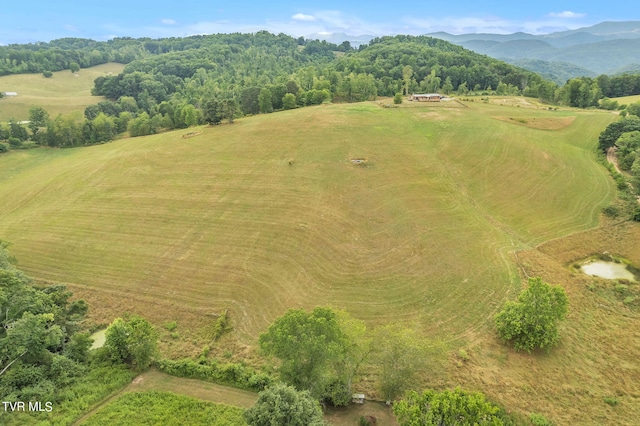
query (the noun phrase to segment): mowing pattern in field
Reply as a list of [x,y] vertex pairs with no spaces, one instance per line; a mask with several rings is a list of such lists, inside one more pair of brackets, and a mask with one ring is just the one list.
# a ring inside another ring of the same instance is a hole
[[[512,249],[596,225],[598,208],[606,203],[612,189],[603,169],[593,161],[591,152],[599,132],[612,118],[609,114],[548,112],[487,105],[384,109],[372,103],[315,107],[244,119],[235,124],[203,129],[200,135],[185,139],[175,132],[81,149],[19,152],[0,157],[0,238],[13,242],[12,252],[20,261],[20,267],[33,276],[116,291],[124,298],[146,297],[212,313],[229,307],[240,331],[253,338],[288,308],[330,304],[376,324],[396,319],[417,323],[430,334],[470,339],[518,284],[508,254]],[[573,125],[557,131],[542,130],[499,120],[495,116],[547,118],[574,115]],[[366,158],[365,166],[351,163],[352,158]]]
[[0,121],[7,121],[12,118],[19,121],[28,120],[29,108],[34,105],[41,106],[49,112],[51,118],[55,118],[60,113],[68,113],[74,111],[82,111],[86,106],[99,102],[105,98],[91,96],[91,90],[94,81],[97,77],[120,73],[125,66],[121,64],[110,63],[80,70],[76,75],[67,70],[55,72],[51,78],[46,78],[41,74],[24,74],[5,76],[0,77],[0,92],[17,92],[19,96],[0,99]]

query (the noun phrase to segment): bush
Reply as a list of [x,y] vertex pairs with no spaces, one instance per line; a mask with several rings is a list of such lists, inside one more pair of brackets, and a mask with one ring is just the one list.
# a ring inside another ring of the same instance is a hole
[[16,148],[18,148],[22,146],[23,142],[18,138],[14,137],[10,137],[8,140],[11,147]]
[[327,403],[337,407],[338,406],[347,406],[351,401],[352,396],[347,383],[337,379],[328,384],[324,391],[323,400]]
[[43,76],[46,78],[50,78],[54,75],[53,74],[52,72],[47,70],[43,72]]
[[165,373],[179,377],[192,378],[221,384],[225,384],[249,390],[261,391],[274,382],[273,378],[266,374],[252,370],[252,369],[241,364],[233,363],[219,365],[216,361],[209,361],[204,358],[200,358],[198,362],[189,359],[175,360],[164,359],[156,362],[156,367]]
[[261,392],[257,401],[254,406],[247,410],[244,414],[244,418],[250,426],[266,426],[277,425],[300,426],[321,426],[325,424],[323,419],[321,407],[308,391],[299,391],[290,386],[279,383]]
[[618,405],[618,400],[615,398],[610,397],[606,397],[605,399],[604,397],[604,402],[613,407]]
[[169,331],[174,331],[177,327],[177,321],[173,320],[175,321],[171,321],[164,324],[164,328]]
[[453,391],[446,390],[442,392],[436,392],[432,390],[426,390],[421,394],[414,391],[408,392],[404,398],[393,405],[393,412],[396,416],[400,425],[418,425],[431,426],[462,424],[474,425],[478,424],[498,426],[512,424],[513,420],[508,417],[501,408],[486,400],[484,394],[476,392],[467,392],[458,388]]
[[9,150],[9,146],[7,144],[1,143],[0,144],[0,153],[8,152]]
[[218,317],[213,325],[212,330],[211,337],[214,341],[218,339],[223,335],[232,330],[232,325],[231,327],[229,315],[227,310],[226,310]]
[[395,105],[396,104],[401,104],[403,101],[402,96],[403,95],[399,92],[395,94],[393,100]]
[[531,413],[533,414],[530,414],[529,418],[531,422],[534,426],[552,426],[553,424],[552,422],[548,420],[545,416],[535,413]]
[[612,218],[618,217],[620,213],[620,211],[618,207],[611,205],[610,205],[603,208],[602,211],[605,216]]

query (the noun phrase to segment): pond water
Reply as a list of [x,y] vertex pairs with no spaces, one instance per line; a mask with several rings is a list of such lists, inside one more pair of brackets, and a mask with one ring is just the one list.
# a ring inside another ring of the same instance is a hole
[[586,274],[602,278],[611,279],[625,279],[635,281],[635,276],[627,269],[625,264],[607,261],[594,261],[589,263],[588,263],[581,266],[581,270]]
[[90,336],[90,338],[94,340],[94,341],[90,349],[97,349],[103,347],[105,343],[105,335],[106,329],[102,329],[97,331]]

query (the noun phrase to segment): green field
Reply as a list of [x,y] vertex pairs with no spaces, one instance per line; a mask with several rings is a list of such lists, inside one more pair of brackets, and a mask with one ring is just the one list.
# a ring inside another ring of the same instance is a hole
[[17,92],[19,96],[0,98],[0,121],[7,121],[13,118],[18,121],[25,121],[29,119],[29,108],[34,105],[41,106],[49,112],[50,117],[54,118],[60,113],[69,113],[73,111],[83,111],[85,107],[103,100],[103,98],[90,96],[94,81],[97,77],[120,73],[125,68],[123,64],[110,63],[80,70],[76,75],[67,70],[55,72],[51,78],[46,78],[41,74],[23,74],[4,76],[0,76],[0,92]]
[[[551,112],[486,105],[386,109],[367,103],[316,107],[244,119],[235,124],[200,129],[201,135],[185,139],[175,132],[81,149],[19,151],[0,157],[0,237],[13,243],[12,252],[20,261],[20,267],[35,277],[104,289],[126,298],[146,297],[208,312],[230,309],[241,335],[251,341],[288,308],[330,304],[373,324],[396,320],[418,323],[429,334],[456,340],[484,327],[498,307],[520,284],[508,252],[596,225],[599,211],[612,195],[612,185],[592,156],[598,133],[613,118],[609,113]],[[525,122],[535,119],[560,120],[576,117],[569,127],[554,131],[531,128]],[[351,158],[367,158],[366,166],[351,164]],[[519,119],[518,124],[504,121],[505,113]]]
[[[164,347],[176,354],[193,343],[197,351],[207,342],[190,333],[207,322],[211,314],[229,308],[239,342],[250,347],[271,322],[289,308],[328,305],[343,309],[372,326],[397,321],[422,329],[426,337],[442,338],[451,348],[466,347],[471,354],[471,363],[452,362],[445,385],[481,390],[505,406],[520,413],[537,412],[579,423],[593,414],[606,418],[609,406],[594,403],[620,389],[606,379],[630,374],[598,358],[603,348],[583,340],[595,330],[572,321],[557,358],[517,356],[496,341],[491,328],[493,314],[520,289],[521,272],[527,269],[552,282],[571,282],[572,278],[549,272],[557,254],[547,254],[541,267],[532,260],[516,263],[515,250],[533,250],[539,244],[598,226],[600,208],[610,202],[615,192],[607,171],[594,160],[599,131],[617,117],[607,112],[533,108],[520,98],[491,103],[403,104],[401,108],[383,108],[375,103],[326,105],[240,119],[233,125],[196,128],[196,136],[184,137],[192,129],[74,149],[37,149],[0,155],[0,238],[12,242],[11,252],[19,261],[19,267],[38,279],[68,283],[75,293],[88,298],[95,321],[105,323],[126,311],[146,314],[158,324],[177,319],[186,343],[164,341]],[[568,286],[574,317],[591,318],[592,303]],[[593,376],[588,396],[572,403],[576,387]],[[619,317],[598,321],[598,329],[617,330]],[[627,355],[607,345],[612,362],[627,363]],[[584,368],[569,379],[562,372],[577,366]],[[617,412],[637,414],[640,410],[622,405]],[[591,253],[585,241],[579,252]],[[563,383],[573,383],[566,395]]]
[[635,95],[633,96],[628,96],[624,97],[612,98],[617,101],[618,101],[619,104],[624,105],[628,105],[632,103],[635,103],[640,102],[640,95]]

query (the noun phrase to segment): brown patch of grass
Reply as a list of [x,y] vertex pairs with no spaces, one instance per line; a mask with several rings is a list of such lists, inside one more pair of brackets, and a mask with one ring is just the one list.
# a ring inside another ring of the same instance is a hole
[[[627,307],[620,301],[589,290],[590,284],[597,282],[604,286],[612,287],[616,281],[599,279],[576,272],[569,267],[571,263],[595,253],[606,251],[624,256],[636,264],[640,264],[640,225],[628,223],[616,224],[609,223],[598,229],[582,232],[547,242],[532,250],[519,252],[516,257],[527,276],[541,276],[545,281],[564,286],[570,301],[568,319],[561,325],[561,339],[558,347],[548,353],[516,353],[489,335],[474,350],[475,355],[454,373],[454,382],[458,381],[466,387],[479,389],[510,410],[522,413],[539,412],[558,424],[602,424],[635,425],[640,417],[640,370],[637,359],[640,347],[640,315]],[[614,408],[604,402],[606,397],[615,397],[620,403]]]
[[560,130],[570,126],[575,120],[576,116],[560,117],[516,117],[494,116],[495,119],[540,130]]

